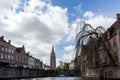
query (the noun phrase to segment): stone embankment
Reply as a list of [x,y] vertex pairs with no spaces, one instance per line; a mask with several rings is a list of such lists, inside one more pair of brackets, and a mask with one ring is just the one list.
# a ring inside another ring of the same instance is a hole
[[83,76],[87,77],[91,77],[102,78],[115,79],[120,79],[120,66],[115,66],[117,67],[104,67],[93,69],[88,69],[85,75]]
[[3,79],[11,79],[15,78],[13,79],[18,78],[31,78],[46,77],[51,77],[55,76],[53,77],[57,76],[57,77],[61,75],[68,76],[80,76],[80,74],[77,74],[81,71],[67,70],[61,71],[47,70],[41,70],[35,69],[21,68],[7,67],[0,67],[0,80]]
[[0,67],[0,79],[5,78],[25,78],[36,77],[40,77],[45,76],[45,71],[43,70],[32,69],[24,68],[19,68],[5,67]]

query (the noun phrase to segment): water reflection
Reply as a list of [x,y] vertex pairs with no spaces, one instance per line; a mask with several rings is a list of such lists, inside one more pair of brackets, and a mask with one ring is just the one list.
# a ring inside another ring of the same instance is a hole
[[[29,79],[12,79],[12,80],[103,80],[103,79],[96,79],[96,78],[81,78],[81,77],[43,77],[43,78],[29,78]],[[104,80],[106,80],[105,78]],[[108,80],[108,79],[107,79]]]
[[35,78],[23,79],[13,79],[16,80],[84,80],[79,77],[45,77],[43,78]]

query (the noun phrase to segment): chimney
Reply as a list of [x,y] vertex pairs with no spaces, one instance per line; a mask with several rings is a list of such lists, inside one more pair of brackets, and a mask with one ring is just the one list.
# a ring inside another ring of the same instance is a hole
[[119,24],[120,22],[120,13],[117,14],[117,20]]
[[24,44],[23,47],[24,49]]
[[8,43],[11,44],[11,40],[9,40]]
[[0,37],[3,39],[4,39],[4,36]]

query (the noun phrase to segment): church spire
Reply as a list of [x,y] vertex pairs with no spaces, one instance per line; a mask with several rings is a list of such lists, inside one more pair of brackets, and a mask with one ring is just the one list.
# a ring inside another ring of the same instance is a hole
[[52,44],[52,49],[50,57],[50,63],[51,69],[54,69],[56,66],[56,59],[54,50],[54,46]]
[[54,50],[54,46],[52,44],[52,50],[51,54],[55,53]]

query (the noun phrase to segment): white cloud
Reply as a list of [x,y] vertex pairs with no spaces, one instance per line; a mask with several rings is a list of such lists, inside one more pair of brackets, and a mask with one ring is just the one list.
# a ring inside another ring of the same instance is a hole
[[30,9],[35,10],[36,8],[41,9],[46,5],[46,3],[38,0],[31,0],[29,1]]
[[74,46],[72,45],[64,47],[64,50],[69,51],[73,51],[74,50]]
[[106,30],[108,28],[114,23],[115,19],[110,17],[104,16],[100,14],[96,14],[91,11],[87,11],[83,14],[85,19],[78,18],[74,21],[73,22],[70,26],[68,30],[68,34],[66,35],[68,35],[66,39],[67,42],[73,41],[71,42],[75,43],[74,40],[75,42],[76,31],[78,22],[81,21],[83,21],[90,24],[95,28],[99,26],[103,26]]
[[56,60],[56,66],[60,66],[60,61],[62,61],[62,59],[58,58]]
[[69,45],[69,46],[64,47],[64,50],[67,52],[63,54],[62,57],[62,61],[67,62],[69,62],[74,59],[75,54],[74,47],[73,45]]
[[75,19],[77,20],[73,21],[68,30],[68,32],[66,40],[67,42],[72,41],[74,43],[76,36],[77,23],[82,20],[80,19]]
[[[69,42],[73,43],[71,42],[75,43],[75,38],[76,34],[77,24],[79,21],[85,21],[85,22],[90,24],[95,28],[99,26],[103,26],[104,28],[108,28],[109,27],[114,23],[115,19],[110,17],[104,16],[100,14],[96,14],[91,11],[86,11],[84,14],[85,19],[82,19],[78,18],[74,21],[73,22],[70,26],[68,30],[68,32],[66,40],[68,42]],[[62,58],[64,61],[68,61],[68,62],[74,58],[75,54],[76,53],[72,51],[75,51],[73,50],[73,46],[71,45],[68,46],[64,48],[68,53],[63,54]]]
[[81,9],[82,5],[83,4],[79,4],[79,5],[74,7],[75,10],[79,12],[83,9]]
[[19,0],[0,0],[0,16],[4,17],[14,15],[14,13],[13,9],[15,9],[19,6],[20,2]]
[[65,62],[71,62],[72,59],[73,61],[75,54],[74,52],[69,52],[71,53],[64,53],[62,56],[62,61]]
[[94,17],[94,13],[90,11],[86,11],[83,16],[87,18],[90,18]]
[[115,21],[115,19],[110,17],[108,17],[101,15],[96,15],[92,18],[90,18],[84,21],[92,25],[94,28],[99,26],[103,26],[105,28],[109,28]]
[[[62,36],[67,36],[66,38],[66,42],[70,42],[75,40],[76,32],[77,22],[83,19],[77,19],[70,24],[68,22],[67,12],[68,12],[67,8],[62,8],[58,6],[54,6],[52,5],[50,0],[25,0],[25,2],[21,2],[20,0],[0,0],[0,35],[4,35],[5,37],[6,38],[11,40],[13,44],[14,45],[19,47],[20,46],[25,45],[26,51],[30,51],[32,55],[42,60],[47,64],[49,64],[49,61],[52,44],[56,44],[64,37]],[[84,13],[84,17],[87,19],[84,21],[90,24],[95,27],[98,26],[108,27],[116,20],[102,15],[98,15],[92,12],[93,11],[88,11]],[[63,54],[61,59],[57,59],[57,65],[59,64],[59,60],[67,61],[68,62],[74,58],[74,50],[72,45],[69,45],[64,48],[67,53],[65,53]],[[81,4],[74,8],[79,11],[81,10]],[[69,29],[68,26],[68,25],[70,25]]]
[[[57,6],[53,6],[50,2],[46,2],[46,0],[45,1],[39,0],[31,0],[28,2],[22,3],[18,0],[17,2],[13,0],[5,0],[1,0],[4,2],[0,3],[0,7],[3,7],[5,11],[4,13],[0,12],[0,35],[4,35],[6,39],[11,39],[12,43],[16,46],[20,46],[25,45],[26,51],[30,51],[32,55],[42,60],[46,63],[49,64],[49,58],[51,50],[52,44],[57,44],[67,32],[68,26],[67,10],[66,8],[62,8]],[[12,10],[7,8],[12,7],[10,6],[14,6],[14,8]],[[22,11],[16,12],[17,9],[23,9]],[[23,6],[19,6],[19,4],[23,4]],[[6,13],[12,14],[10,16]],[[13,14],[14,11],[14,15],[12,15]],[[7,1],[8,1],[8,3],[6,2]],[[12,2],[9,1],[14,1]],[[4,4],[6,5],[1,5]],[[1,8],[0,11],[2,10]]]

